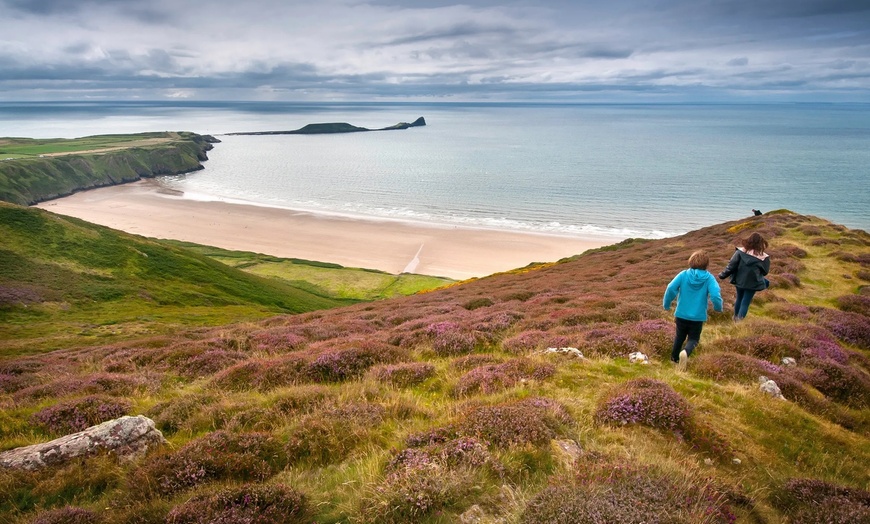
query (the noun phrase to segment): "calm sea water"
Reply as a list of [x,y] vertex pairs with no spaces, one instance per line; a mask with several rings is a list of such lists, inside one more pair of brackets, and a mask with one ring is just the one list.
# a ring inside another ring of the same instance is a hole
[[[222,104],[21,104],[0,104],[0,136],[69,137],[103,133],[169,130],[187,130],[218,135],[219,140],[203,171],[164,179],[165,184],[184,191],[189,198],[239,201],[304,210],[374,218],[612,238],[667,236],[750,215],[752,207],[765,211],[782,208],[823,217],[853,228],[870,229],[870,105],[627,105],[295,104],[244,103]],[[227,132],[295,129],[314,122],[345,122],[374,129],[421,117],[426,117],[428,126],[399,131],[334,135],[219,136]]]

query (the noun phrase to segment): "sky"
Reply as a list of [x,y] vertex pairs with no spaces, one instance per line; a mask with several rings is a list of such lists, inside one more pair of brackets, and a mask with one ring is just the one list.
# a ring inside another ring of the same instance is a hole
[[213,0],[197,3],[173,0],[0,0],[0,100],[126,100],[433,101],[648,102],[756,101],[773,102],[870,102],[870,0],[520,0],[516,1],[308,0]]

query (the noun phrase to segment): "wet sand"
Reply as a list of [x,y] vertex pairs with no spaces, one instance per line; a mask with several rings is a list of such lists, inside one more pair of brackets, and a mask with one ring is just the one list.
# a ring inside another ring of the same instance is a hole
[[228,249],[257,252],[275,256],[335,263],[345,266],[383,270],[394,274],[408,272],[462,279],[478,277],[525,266],[533,262],[549,262],[580,253],[588,249],[616,242],[621,239],[589,239],[539,234],[441,226],[399,221],[361,219],[242,204],[185,199],[183,195],[165,190],[153,179],[87,191],[34,206],[56,213],[75,217],[124,231],[149,237],[181,240]]

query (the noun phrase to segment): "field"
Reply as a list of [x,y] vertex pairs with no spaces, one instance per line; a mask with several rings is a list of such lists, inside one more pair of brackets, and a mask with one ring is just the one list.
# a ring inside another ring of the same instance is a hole
[[[758,523],[869,522],[870,507],[870,234],[783,210],[656,241],[629,241],[555,263],[533,266],[424,293],[266,319],[120,339],[79,347],[71,336],[63,350],[0,360],[0,449],[46,441],[117,414],[143,414],[153,419],[171,444],[128,462],[106,454],[33,472],[0,470],[0,512],[9,522],[178,523],[403,523],[583,523],[587,522]],[[713,273],[724,267],[739,237],[755,230],[771,240],[771,289],[758,294],[746,321],[732,321],[733,286],[722,282],[727,311],[712,314],[686,372],[677,371],[668,360],[673,332],[673,317],[661,307],[664,287],[697,248],[709,251]],[[758,390],[760,375],[776,381],[785,401]],[[648,365],[629,362],[633,351],[648,355]],[[241,265],[259,266],[256,256],[241,253]]]
[[100,153],[136,147],[148,147],[185,139],[176,133],[144,133],[133,135],[128,134],[120,135],[102,135],[69,139],[0,138],[0,159],[5,160],[51,156],[58,156],[76,153]]

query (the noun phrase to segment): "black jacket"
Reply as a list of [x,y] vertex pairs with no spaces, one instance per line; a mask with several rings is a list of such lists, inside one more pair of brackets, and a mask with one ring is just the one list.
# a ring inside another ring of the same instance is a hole
[[764,277],[768,274],[770,267],[770,257],[765,255],[763,260],[749,254],[738,248],[735,252],[725,269],[718,276],[719,280],[731,276],[730,282],[737,287],[746,289],[759,291],[766,288]]

